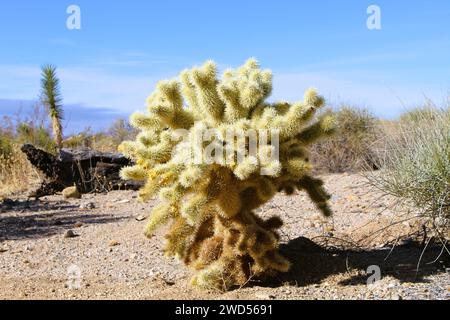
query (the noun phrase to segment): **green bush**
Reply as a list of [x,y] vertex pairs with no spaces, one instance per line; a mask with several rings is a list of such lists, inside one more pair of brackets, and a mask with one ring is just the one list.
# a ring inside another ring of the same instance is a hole
[[22,122],[17,126],[16,131],[16,142],[19,144],[31,143],[35,146],[50,152],[55,152],[56,148],[56,145],[50,134],[48,130],[42,126],[34,126],[30,123]]

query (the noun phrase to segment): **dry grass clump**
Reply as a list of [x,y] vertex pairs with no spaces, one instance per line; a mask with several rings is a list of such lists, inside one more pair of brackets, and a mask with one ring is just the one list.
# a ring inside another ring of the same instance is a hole
[[375,164],[374,158],[377,157],[372,147],[376,143],[379,134],[378,125],[378,120],[369,110],[348,106],[342,106],[335,114],[335,119],[338,133],[330,138],[316,143],[311,149],[311,157],[317,171],[327,173],[355,172],[365,169],[369,163],[373,168]]
[[[17,145],[11,145],[11,149],[6,153],[0,151],[0,199],[11,195],[15,193],[22,192],[28,190],[32,184],[36,183],[40,178],[40,173],[31,166],[24,153],[22,153]],[[4,140],[0,138],[0,142]]]
[[378,164],[382,169],[379,174],[369,174],[368,177],[372,184],[387,193],[413,204],[422,215],[429,218],[436,230],[448,230],[450,223],[450,109],[432,109],[427,108],[410,111],[402,116],[395,129],[384,135],[382,148],[378,150]]

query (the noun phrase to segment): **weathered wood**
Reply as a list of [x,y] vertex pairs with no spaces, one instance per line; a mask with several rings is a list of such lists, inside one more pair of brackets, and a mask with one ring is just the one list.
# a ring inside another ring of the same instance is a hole
[[76,185],[80,193],[101,192],[120,189],[129,189],[136,190],[140,188],[143,184],[132,181],[125,181],[120,178],[119,173],[121,168],[132,164],[130,160],[118,153],[110,153],[100,152],[89,149],[79,149],[75,150],[67,149],[62,149],[57,156],[52,155],[29,144],[22,146],[21,150],[26,154],[28,159],[32,165],[44,173],[47,178],[34,193],[33,196],[40,197],[62,191],[64,188]]

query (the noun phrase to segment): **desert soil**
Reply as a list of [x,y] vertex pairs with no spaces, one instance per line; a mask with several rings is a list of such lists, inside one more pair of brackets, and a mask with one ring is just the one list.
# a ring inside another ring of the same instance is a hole
[[[423,221],[414,217],[414,211],[394,206],[395,201],[368,186],[365,179],[357,174],[325,175],[326,187],[333,196],[331,201],[334,212],[333,219],[323,219],[304,193],[289,197],[280,195],[258,211],[263,216],[281,215],[285,222],[282,231],[281,252],[293,262],[291,272],[268,279],[250,279],[245,287],[227,292],[202,291],[189,287],[190,271],[180,263],[161,254],[164,243],[162,232],[149,239],[145,238],[142,232],[151,209],[158,202],[140,203],[134,191],[116,191],[105,194],[87,194],[81,199],[64,200],[60,194],[33,201],[20,194],[2,205],[0,213],[0,299],[276,299],[450,299],[450,255],[439,246],[430,243],[424,252],[423,240],[427,241]],[[368,285],[368,279],[378,279],[375,272],[379,267],[380,279]]]

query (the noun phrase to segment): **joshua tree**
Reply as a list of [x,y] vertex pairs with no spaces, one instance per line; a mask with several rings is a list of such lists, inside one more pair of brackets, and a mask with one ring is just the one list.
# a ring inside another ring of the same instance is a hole
[[61,122],[63,118],[62,98],[60,92],[59,84],[59,80],[56,74],[56,67],[52,65],[44,65],[41,70],[42,70],[41,87],[41,98],[44,105],[48,108],[51,119],[54,138],[57,148],[61,150],[63,139],[62,126]]
[[[236,70],[227,70],[221,79],[217,79],[216,65],[209,60],[202,67],[182,72],[179,79],[159,82],[155,91],[147,100],[148,114],[136,113],[131,116],[131,124],[141,130],[135,142],[124,142],[118,149],[136,161],[136,165],[122,170],[122,178],[147,181],[139,194],[145,202],[158,192],[162,202],[153,209],[145,234],[150,237],[158,226],[173,222],[166,235],[167,243],[165,250],[168,255],[174,256],[198,271],[191,283],[202,288],[218,288],[225,289],[246,283],[251,275],[259,275],[288,271],[291,263],[278,252],[279,238],[277,231],[283,223],[278,216],[264,220],[254,210],[272,199],[279,190],[291,195],[298,190],[305,190],[321,212],[328,217],[332,213],[327,203],[329,195],[325,192],[322,181],[311,176],[311,165],[308,159],[308,146],[316,140],[333,132],[333,117],[327,113],[314,120],[315,111],[324,105],[324,99],[311,89],[305,93],[304,101],[293,104],[285,102],[269,103],[264,101],[272,91],[272,75],[269,70],[261,70],[255,59],[249,59],[245,65]],[[244,132],[252,132],[257,136],[258,144],[256,152],[250,151],[251,139]],[[193,157],[211,152],[214,161],[191,161]],[[266,136],[268,131],[277,133],[264,141],[261,137]]]

